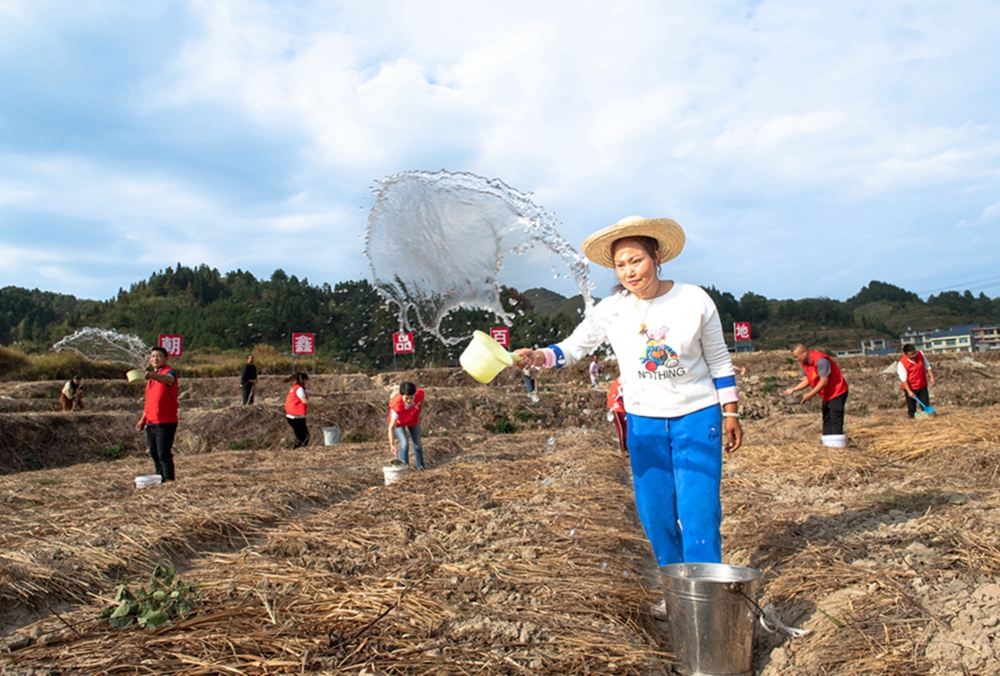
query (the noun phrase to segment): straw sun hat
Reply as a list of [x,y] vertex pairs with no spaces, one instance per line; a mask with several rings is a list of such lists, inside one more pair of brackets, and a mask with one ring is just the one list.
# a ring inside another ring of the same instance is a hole
[[674,221],[667,218],[657,218],[649,219],[638,216],[628,216],[614,224],[588,237],[582,244],[583,252],[590,261],[608,268],[615,268],[612,256],[612,246],[615,241],[627,237],[644,236],[654,238],[658,243],[659,263],[664,263],[676,257],[682,251],[685,241],[684,230]]

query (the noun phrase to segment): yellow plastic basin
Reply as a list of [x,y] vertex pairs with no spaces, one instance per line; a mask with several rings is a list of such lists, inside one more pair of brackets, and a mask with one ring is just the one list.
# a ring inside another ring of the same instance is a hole
[[514,361],[514,357],[486,333],[476,330],[473,335],[473,339],[460,356],[459,361],[462,368],[477,381],[485,384],[490,382],[505,368],[512,365]]

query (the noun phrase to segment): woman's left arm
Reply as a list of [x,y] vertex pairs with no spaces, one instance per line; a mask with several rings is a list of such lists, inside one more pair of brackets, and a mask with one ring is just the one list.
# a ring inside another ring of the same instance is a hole
[[737,450],[742,444],[743,434],[738,411],[738,404],[734,402],[723,405],[723,418],[724,448],[726,452],[732,452]]
[[743,437],[738,404],[739,397],[736,382],[735,373],[725,340],[718,313],[712,301],[708,299],[709,306],[702,329],[701,341],[703,354],[716,387],[723,410],[724,450],[731,453],[741,447]]

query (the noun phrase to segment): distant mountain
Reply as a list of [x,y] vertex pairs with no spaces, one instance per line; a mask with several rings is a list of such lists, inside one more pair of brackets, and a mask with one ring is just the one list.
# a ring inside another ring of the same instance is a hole
[[584,305],[582,294],[567,298],[553,291],[543,288],[534,288],[522,292],[522,295],[531,301],[537,314],[551,318],[555,318],[558,314],[564,314],[575,322],[582,317]]

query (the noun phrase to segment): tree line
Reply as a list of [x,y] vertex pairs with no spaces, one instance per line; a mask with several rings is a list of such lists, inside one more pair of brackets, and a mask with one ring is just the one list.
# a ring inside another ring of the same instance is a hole
[[[277,269],[269,279],[257,279],[252,273],[240,270],[223,274],[204,265],[193,269],[179,264],[134,284],[109,301],[82,301],[66,295],[8,287],[0,289],[0,345],[16,345],[25,352],[45,351],[61,338],[84,326],[107,328],[137,335],[152,347],[160,333],[182,334],[186,350],[250,350],[261,343],[289,351],[293,332],[314,333],[316,351],[329,359],[369,369],[381,369],[393,364],[392,333],[399,331],[398,309],[388,304],[367,280],[315,285]],[[549,344],[567,335],[577,321],[562,314],[552,318],[534,313],[531,302],[513,289],[503,288],[500,297],[506,311],[514,316],[510,337],[517,344]],[[464,346],[446,345],[427,332],[417,331],[414,355],[399,356],[406,363],[442,365],[457,357]],[[448,315],[440,329],[444,336],[468,336],[472,329],[497,325],[497,319],[487,311],[460,309]],[[409,317],[411,326],[418,326],[415,317]]]
[[[73,296],[13,287],[0,288],[0,344],[31,352],[44,351],[61,338],[84,326],[107,328],[138,335],[152,346],[160,333],[183,334],[186,349],[211,350],[249,350],[260,343],[289,351],[292,332],[314,332],[317,350],[327,358],[371,370],[393,365],[392,334],[399,330],[398,314],[366,280],[317,285],[277,269],[269,279],[258,279],[250,272],[238,270],[223,274],[204,265],[193,268],[179,265],[155,273],[106,301],[80,300]],[[898,327],[890,327],[885,318],[896,308],[931,310],[960,322],[1000,323],[1000,299],[949,290],[923,301],[916,294],[888,283],[873,281],[846,301],[823,298],[773,300],[749,291],[737,299],[733,294],[710,287],[706,289],[717,305],[724,328],[738,321],[750,321],[755,340],[789,326],[858,327],[886,337],[895,337]],[[561,313],[551,316],[536,312],[529,298],[512,288],[502,288],[501,301],[513,318],[511,336],[513,345],[545,345],[565,338],[580,319]],[[447,346],[428,333],[416,331],[414,356],[400,357],[402,364],[442,365],[458,357],[463,346]],[[466,336],[474,329],[497,325],[498,320],[488,311],[461,309],[449,314],[440,328],[444,336]],[[886,310],[877,315],[863,315],[859,309],[877,306]],[[419,326],[413,316],[409,324]]]

